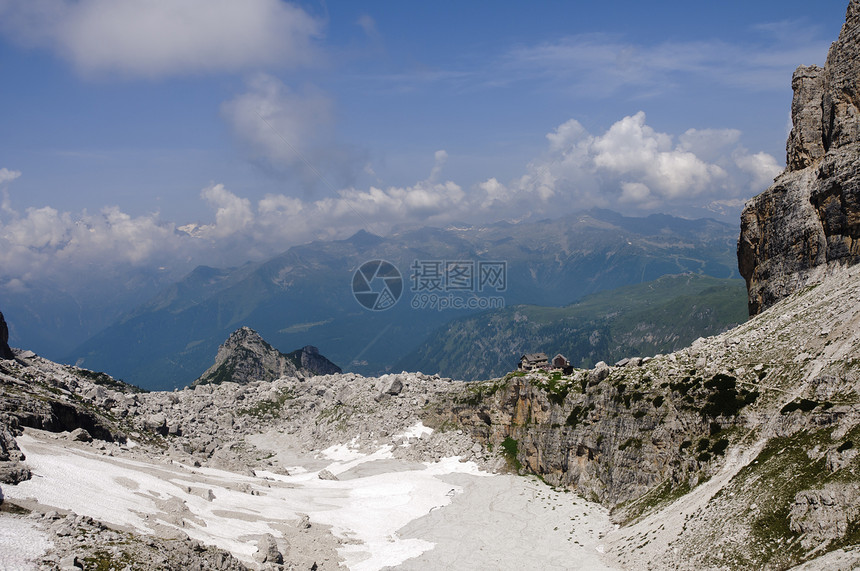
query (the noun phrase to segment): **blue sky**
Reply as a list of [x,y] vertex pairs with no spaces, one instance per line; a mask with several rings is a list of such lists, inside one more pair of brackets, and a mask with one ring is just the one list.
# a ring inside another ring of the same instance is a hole
[[658,212],[736,220],[744,200],[764,189],[782,167],[789,117],[791,72],[799,64],[821,64],[843,21],[847,1],[601,2],[283,2],[279,0],[175,0],[171,2],[118,0],[0,0],[0,200],[0,287],[24,285],[69,264],[106,263],[140,265],[214,263],[269,255],[313,238],[345,236],[362,227],[382,234],[397,224],[437,224],[545,217],[600,205],[638,216]]

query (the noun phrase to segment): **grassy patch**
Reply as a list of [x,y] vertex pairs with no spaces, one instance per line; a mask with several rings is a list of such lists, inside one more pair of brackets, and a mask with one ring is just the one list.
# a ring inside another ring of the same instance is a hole
[[505,457],[510,468],[518,472],[522,469],[522,465],[518,458],[518,441],[510,437],[506,437],[501,445]]

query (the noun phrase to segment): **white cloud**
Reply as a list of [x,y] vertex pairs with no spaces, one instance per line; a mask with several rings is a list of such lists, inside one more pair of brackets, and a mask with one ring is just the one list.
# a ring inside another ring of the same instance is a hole
[[306,64],[319,58],[313,41],[321,34],[322,24],[299,7],[279,0],[152,0],[144,2],[136,0],[30,0],[26,1],[0,0],[0,29],[24,44],[50,48],[85,73],[116,72],[126,75],[152,77],[201,72],[234,71],[263,66],[293,66]]
[[772,178],[780,169],[775,159],[763,152],[752,156],[738,144],[741,132],[729,129],[689,130],[678,137],[659,132],[647,125],[645,114],[641,112],[615,122],[603,135],[592,135],[575,120],[568,121],[547,135],[548,153],[529,164],[528,173],[507,187],[490,180],[479,185],[483,208],[500,204],[502,197],[521,211],[528,205],[528,210],[537,214],[549,214],[561,208],[568,210],[597,206],[632,211],[661,209],[675,211],[711,200],[725,200],[739,197],[768,177]]
[[707,210],[734,217],[748,196],[763,189],[781,169],[774,158],[764,153],[751,154],[739,144],[740,133],[730,130],[689,130],[678,136],[660,132],[648,125],[643,112],[619,120],[602,133],[593,135],[573,119],[547,134],[546,152],[529,163],[524,174],[506,184],[493,177],[467,188],[443,177],[448,152],[437,150],[429,176],[410,185],[399,186],[376,184],[363,189],[348,185],[317,200],[273,193],[254,202],[219,183],[200,190],[201,201],[211,209],[210,220],[180,226],[160,219],[158,213],[133,217],[116,207],[108,207],[95,214],[62,212],[49,206],[17,212],[7,202],[0,212],[0,288],[34,279],[60,279],[83,270],[94,276],[105,267],[173,267],[199,264],[228,265],[273,255],[292,245],[315,239],[344,237],[362,228],[383,235],[399,224],[441,225],[460,220],[475,222],[555,216],[593,207],[611,208],[630,215],[659,211],[682,214]]
[[0,185],[5,183],[10,182],[20,177],[22,173],[20,171],[16,171],[5,168],[0,168]]
[[254,220],[254,216],[249,199],[241,198],[226,189],[223,184],[216,184],[201,190],[201,197],[212,207],[216,209],[215,216],[215,224],[203,227],[204,235],[220,238],[233,235],[244,230],[250,226]]
[[748,189],[753,192],[758,193],[770,186],[776,176],[783,170],[774,157],[766,153],[761,152],[750,155],[742,150],[735,154],[734,160],[739,169],[751,176],[751,180]]
[[708,161],[716,160],[725,154],[727,148],[736,146],[742,135],[741,131],[734,129],[689,129],[679,137],[678,149],[691,152],[703,160]]
[[651,196],[651,192],[648,186],[642,183],[636,182],[623,182],[621,185],[622,192],[620,197],[620,201],[626,203],[632,202],[637,203],[643,203]]
[[309,182],[320,178],[322,172],[330,172],[351,162],[350,154],[334,141],[331,128],[333,121],[332,103],[328,96],[310,87],[299,93],[292,90],[275,77],[260,73],[249,82],[249,90],[222,104],[221,113],[232,129],[237,139],[247,146],[252,158],[262,158],[268,166],[278,169],[298,169]]

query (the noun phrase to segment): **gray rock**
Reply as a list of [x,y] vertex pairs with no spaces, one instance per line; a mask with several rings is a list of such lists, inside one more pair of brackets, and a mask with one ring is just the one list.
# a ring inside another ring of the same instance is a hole
[[69,439],[73,441],[84,442],[92,442],[93,438],[85,429],[81,428],[77,428],[70,433]]
[[595,366],[589,373],[589,382],[598,382],[603,380],[609,376],[610,372],[610,367],[604,362],[600,360]]
[[282,564],[284,562],[282,554],[278,548],[276,540],[274,536],[270,534],[265,534],[258,542],[258,549],[254,556],[255,561],[259,563]]
[[148,416],[144,421],[144,426],[148,429],[163,435],[166,436],[168,432],[165,415],[161,413],[157,413]]
[[320,354],[316,347],[308,346],[288,354],[282,353],[270,345],[255,331],[247,327],[242,327],[230,335],[219,348],[212,366],[190,385],[195,386],[233,382],[243,385],[258,381],[272,381],[286,376],[297,377],[341,373],[340,368]]
[[333,474],[333,473],[326,469],[323,470],[318,473],[318,478],[322,480],[329,480],[336,481],[338,480],[337,476]]
[[305,530],[310,529],[311,525],[309,517],[307,514],[299,513],[299,520],[296,527],[300,530]]
[[82,569],[85,567],[78,557],[79,556],[72,554],[74,555],[69,555],[61,559],[59,563],[60,569],[64,571],[69,571],[77,569]]
[[403,383],[398,376],[391,383],[389,387],[385,391],[388,395],[395,396],[400,394],[403,388]]
[[824,541],[839,539],[845,536],[860,515],[860,493],[853,485],[826,485],[823,490],[808,490],[797,493],[789,514],[791,530],[805,535],[800,542],[807,549],[817,545]]

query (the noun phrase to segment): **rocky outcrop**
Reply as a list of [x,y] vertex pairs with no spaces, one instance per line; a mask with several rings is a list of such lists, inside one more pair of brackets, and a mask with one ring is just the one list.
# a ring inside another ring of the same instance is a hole
[[29,468],[22,463],[25,457],[18,447],[14,437],[20,432],[16,419],[0,412],[0,483],[9,484],[16,484],[32,477]]
[[[62,514],[45,506],[36,506],[28,516],[8,515],[21,526],[34,526],[36,530],[50,534],[52,547],[41,558],[38,569],[70,569],[123,568],[144,571],[158,571],[166,569],[215,569],[227,571],[245,571],[251,569],[230,553],[203,544],[184,535],[174,538],[130,534],[87,516],[68,512]],[[123,566],[107,564],[121,562]]]
[[270,381],[287,376],[295,376],[299,377],[323,374],[334,374],[342,372],[340,368],[320,354],[316,347],[308,346],[288,354],[283,354],[269,344],[255,331],[247,327],[242,327],[236,331],[219,347],[214,364],[190,386],[228,382],[244,384],[256,381]]
[[342,369],[322,355],[317,347],[308,345],[298,350],[289,353],[288,356],[299,369],[313,375],[323,375],[338,374],[342,373]]
[[14,355],[8,344],[9,332],[7,324],[3,316],[2,312],[0,312],[0,359],[13,359]]
[[792,129],[787,142],[786,168],[770,188],[747,203],[741,218],[741,233],[738,245],[739,268],[747,283],[750,315],[754,315],[801,288],[816,282],[836,265],[853,264],[860,260],[860,93],[857,88],[860,77],[860,0],[851,0],[839,39],[832,45],[824,68],[800,66],[793,75]]
[[634,499],[664,481],[693,486],[718,464],[729,442],[726,438],[732,428],[745,424],[740,412],[758,399],[758,394],[741,387],[732,375],[691,376],[689,366],[665,361],[659,370],[664,386],[653,386],[649,378],[656,370],[624,367],[611,369],[604,364],[592,371],[577,371],[573,378],[554,381],[539,373],[509,379],[493,386],[478,388],[448,409],[437,409],[442,417],[436,421],[458,424],[492,448],[501,446],[509,449],[513,466],[526,472],[539,474],[549,483],[576,489],[587,498],[612,506]]
[[806,490],[796,494],[794,503],[790,511],[790,530],[803,534],[802,543],[807,549],[845,536],[860,523],[860,490],[856,484],[828,486],[821,490]]

